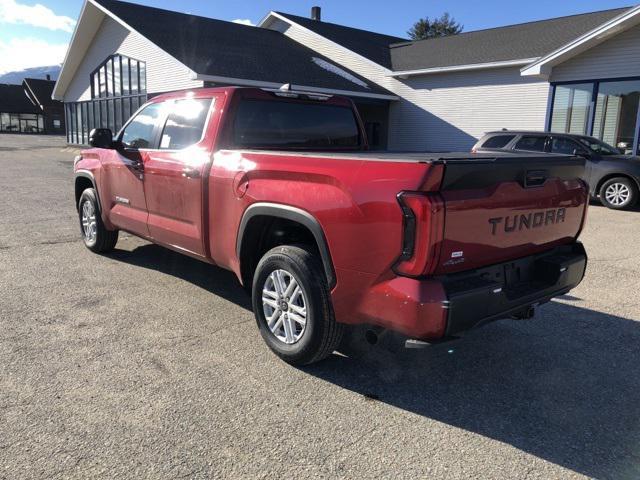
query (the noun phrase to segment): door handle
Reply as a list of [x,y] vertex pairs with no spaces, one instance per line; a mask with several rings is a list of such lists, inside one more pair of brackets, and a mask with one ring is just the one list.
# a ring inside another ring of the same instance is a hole
[[536,171],[527,171],[525,178],[525,188],[541,186],[546,182],[548,174],[547,171],[541,170]]
[[198,169],[190,167],[184,167],[182,171],[182,176],[186,178],[197,178],[201,175]]

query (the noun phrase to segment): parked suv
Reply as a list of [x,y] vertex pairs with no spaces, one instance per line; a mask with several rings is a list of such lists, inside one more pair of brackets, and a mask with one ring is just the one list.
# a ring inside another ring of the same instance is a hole
[[472,152],[508,151],[529,154],[536,152],[545,152],[559,154],[575,154],[587,158],[583,179],[590,185],[590,195],[592,199],[597,199],[604,205],[612,209],[624,209],[633,207],[638,200],[640,187],[640,157],[624,154],[618,149],[594,137],[569,134],[528,131],[511,131],[505,130],[486,133],[473,147]]
[[257,325],[267,345],[288,363],[307,364],[324,358],[338,346],[345,324],[366,324],[399,332],[417,341],[443,340],[500,317],[531,318],[534,307],[569,291],[583,279],[587,258],[579,238],[589,198],[581,177],[585,159],[573,156],[494,154],[488,155],[393,153],[367,151],[366,137],[356,109],[349,99],[313,93],[228,87],[162,94],[140,108],[115,137],[106,128],[91,131],[89,148],[75,162],[75,200],[84,245],[97,254],[114,249],[120,229],[233,272],[252,295]]

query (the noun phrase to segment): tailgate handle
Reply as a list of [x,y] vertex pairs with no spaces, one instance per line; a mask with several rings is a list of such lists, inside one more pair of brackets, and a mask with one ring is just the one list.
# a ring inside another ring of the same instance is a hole
[[547,178],[547,172],[543,170],[532,170],[526,172],[525,181],[524,187],[527,188],[540,186],[544,184]]

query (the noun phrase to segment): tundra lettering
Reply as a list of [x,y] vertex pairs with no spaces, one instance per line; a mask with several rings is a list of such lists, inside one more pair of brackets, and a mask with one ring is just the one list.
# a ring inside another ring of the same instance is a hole
[[491,225],[491,229],[492,235],[497,235],[498,226],[504,222],[504,233],[510,233],[516,231],[526,230],[533,228],[537,228],[551,224],[563,223],[565,220],[566,208],[554,209],[532,213],[515,215],[504,217],[495,217],[488,220]]
[[[250,295],[258,330],[268,347],[283,360],[300,366],[325,358],[341,345],[341,337],[355,325],[368,325],[371,333],[392,329],[412,345],[452,339],[475,327],[497,319],[530,317],[534,307],[571,290],[582,281],[588,259],[578,237],[586,214],[588,189],[581,180],[584,158],[541,154],[439,154],[369,151],[365,131],[351,99],[317,93],[222,86],[162,94],[150,99],[115,135],[107,129],[94,129],[89,136],[90,147],[75,161],[75,199],[83,242],[95,254],[113,250],[121,230],[231,272]],[[545,181],[531,189],[518,181],[532,171],[545,171]]]

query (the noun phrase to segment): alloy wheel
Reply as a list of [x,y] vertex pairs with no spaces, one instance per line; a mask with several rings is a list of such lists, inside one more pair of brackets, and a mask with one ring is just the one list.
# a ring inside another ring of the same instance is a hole
[[264,314],[271,333],[279,340],[287,344],[293,344],[299,341],[305,332],[307,320],[307,302],[299,283],[292,273],[282,269],[278,269],[270,273],[265,282],[262,291],[262,301]]
[[631,196],[631,192],[628,186],[622,183],[613,183],[606,188],[605,195],[606,200],[611,204],[617,206],[622,206],[626,204],[629,200]]
[[86,241],[90,243],[95,241],[97,234],[96,212],[93,204],[90,200],[86,200],[82,205],[82,215],[81,219],[84,237]]

